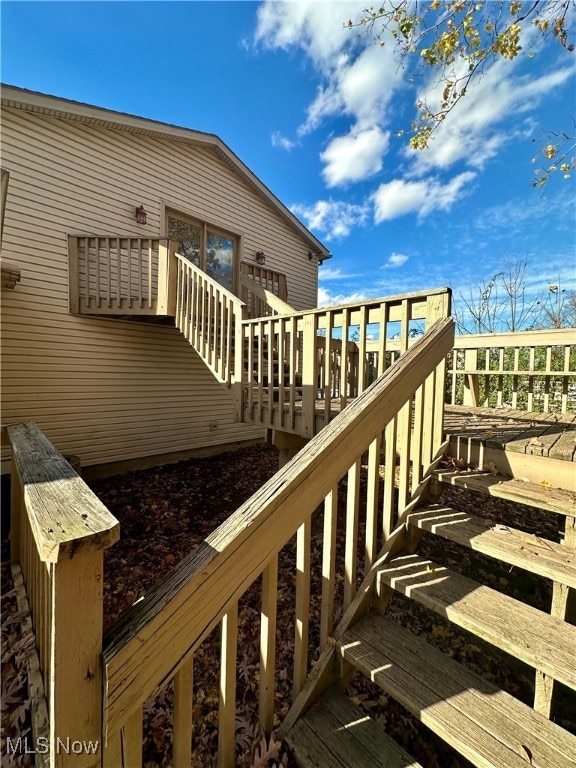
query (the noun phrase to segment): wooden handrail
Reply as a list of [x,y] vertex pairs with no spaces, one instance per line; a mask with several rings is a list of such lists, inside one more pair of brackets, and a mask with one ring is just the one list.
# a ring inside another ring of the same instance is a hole
[[55,448],[34,423],[20,423],[6,426],[12,449],[12,458],[22,486],[28,519],[40,561],[53,563],[76,556],[85,550],[104,550],[119,539],[119,524],[106,507],[77,474],[69,463]]
[[[324,430],[307,444],[298,455],[259,490],[177,567],[168,578],[129,611],[108,635],[105,646],[105,725],[113,743],[119,744],[119,729],[127,722],[134,723],[142,703],[172,677],[208,633],[226,616],[232,617],[238,599],[261,573],[272,567],[277,553],[298,531],[303,560],[310,536],[306,532],[313,511],[323,499],[333,498],[338,481],[355,466],[364,452],[370,447],[372,477],[377,478],[376,466],[382,434],[404,409],[410,418],[413,396],[427,387],[430,377],[443,362],[453,344],[453,320],[445,319],[438,322],[403,355],[394,367],[384,373]],[[419,467],[429,463],[433,444],[439,440],[430,433],[428,446],[423,438],[422,413],[416,411],[419,453],[412,456],[414,467],[413,485],[420,481]],[[307,629],[295,642],[295,692],[300,688],[307,664]],[[306,579],[297,590],[297,619],[307,627],[306,584]],[[410,450],[404,452],[400,495],[409,496]],[[378,493],[373,495],[372,530],[376,532]],[[435,431],[431,405],[425,418],[430,430]],[[376,539],[366,540],[371,559],[375,556]],[[385,506],[394,503],[393,477]],[[387,450],[395,453],[395,428]],[[275,671],[264,671],[269,682]],[[350,581],[349,600],[355,587]],[[271,576],[266,583],[275,583]]]
[[245,304],[232,293],[182,255],[175,254],[176,263],[175,314],[176,325],[206,363],[218,380],[236,388],[237,412],[240,419],[241,407],[242,348],[241,339],[241,330]]
[[576,344],[576,328],[566,328],[562,329],[550,329],[531,331],[521,331],[510,333],[476,334],[455,335],[454,349],[462,349],[475,348],[479,349],[495,347],[519,347],[542,346],[569,345]]

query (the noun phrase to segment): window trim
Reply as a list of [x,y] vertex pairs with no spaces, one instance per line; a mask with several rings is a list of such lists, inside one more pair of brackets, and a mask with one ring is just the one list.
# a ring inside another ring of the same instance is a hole
[[232,269],[232,293],[239,297],[240,277],[241,249],[241,235],[237,234],[219,226],[210,223],[174,207],[164,204],[163,224],[164,236],[168,236],[169,228],[168,224],[169,218],[175,218],[200,228],[200,263],[199,268],[206,272],[207,238],[209,232],[228,238],[232,240],[234,244],[234,253]]

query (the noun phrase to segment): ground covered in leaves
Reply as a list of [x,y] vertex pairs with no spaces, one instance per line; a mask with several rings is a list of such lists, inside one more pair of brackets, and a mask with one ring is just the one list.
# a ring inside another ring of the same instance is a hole
[[[121,522],[121,540],[105,554],[105,626],[106,630],[140,597],[163,578],[210,533],[277,471],[278,457],[274,448],[263,445],[92,482],[91,486]],[[394,597],[387,612],[398,622],[529,705],[533,702],[534,672],[520,662],[447,624],[443,619],[399,595]],[[263,739],[257,724],[260,615],[260,582],[255,583],[239,603],[238,705],[236,727],[237,763],[240,768],[269,768],[292,765],[290,757],[275,738]],[[393,700],[359,675],[353,678],[348,691],[352,698],[391,733],[426,768],[466,768],[470,765]],[[504,565],[430,535],[425,535],[419,550],[423,555],[548,612],[552,589],[546,580]],[[216,763],[219,662],[219,633],[217,629],[196,652],[194,667],[194,768],[209,768]],[[291,541],[281,552],[279,563],[276,698],[276,716],[278,725],[291,704],[292,656],[294,627],[295,544]],[[171,767],[172,685],[144,705],[145,768]],[[555,541],[559,540],[558,521],[553,515],[492,499],[481,499],[481,515],[491,521],[510,525]],[[322,517],[318,510],[313,518],[310,650],[312,661],[317,655],[321,581],[320,574]],[[346,481],[339,486],[339,522],[336,605],[341,601]],[[478,496],[451,488],[443,499],[462,510],[479,514]],[[574,701],[561,702],[559,723],[576,732]],[[359,539],[359,579],[363,561],[361,524]],[[21,674],[15,665],[9,676],[21,682]],[[8,664],[17,655],[8,649]],[[361,485],[365,493],[365,474]]]

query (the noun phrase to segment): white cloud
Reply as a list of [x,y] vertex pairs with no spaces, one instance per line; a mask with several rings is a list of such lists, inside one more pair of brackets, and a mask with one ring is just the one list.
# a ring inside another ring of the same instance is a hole
[[382,268],[396,268],[401,266],[410,258],[407,255],[394,252],[391,255],[388,260],[383,266]]
[[360,132],[353,130],[347,135],[333,139],[321,155],[321,159],[325,164],[322,174],[328,187],[333,187],[353,181],[359,181],[374,175],[382,169],[382,157],[388,147],[389,139],[389,132],[384,133],[377,126]]
[[374,297],[374,294],[368,290],[363,292],[358,292],[347,294],[337,294],[333,293],[328,289],[321,285],[320,284],[318,291],[318,306],[321,307],[338,305],[348,303],[356,303]]
[[[515,71],[522,61],[518,58],[512,61],[500,59],[487,69],[483,77],[476,81],[435,132],[426,151],[406,150],[407,155],[414,160],[413,175],[423,175],[434,169],[447,169],[457,162],[462,161],[470,167],[480,169],[496,154],[502,146],[526,134],[521,116],[525,116],[556,88],[564,84],[575,71],[570,67],[563,67],[538,77],[519,76]],[[418,94],[418,98],[430,105],[433,111],[439,109],[440,92],[436,85],[436,79],[430,79],[426,87]],[[515,130],[510,130],[510,117],[517,116]]]
[[470,191],[470,184],[476,177],[476,173],[468,171],[456,176],[444,185],[436,177],[418,181],[407,181],[399,179],[380,185],[372,197],[375,208],[375,222],[380,223],[386,220],[390,220],[409,213],[417,213],[420,220],[436,210],[449,211],[454,203]]
[[321,78],[316,97],[308,107],[306,118],[297,131],[300,137],[316,129],[329,116],[348,116],[351,122],[346,134],[334,137],[320,157],[324,165],[323,175],[328,187],[364,180],[381,170],[383,157],[388,148],[390,134],[384,129],[388,120],[387,112],[395,90],[402,84],[403,72],[394,62],[393,45],[382,48],[375,45],[370,35],[359,36],[342,25],[349,18],[357,18],[360,6],[355,2],[317,3],[298,0],[287,2],[266,1],[259,6],[255,38],[257,43],[271,49],[298,47],[308,56]]
[[308,228],[315,230],[323,234],[327,240],[346,237],[354,227],[361,226],[366,223],[368,217],[369,209],[367,205],[360,205],[330,200],[320,200],[312,205],[294,204],[291,208],[292,212],[304,220]]
[[327,267],[321,264],[319,272],[319,281],[339,280],[343,280],[361,277],[360,273],[353,274],[344,272],[339,268]]
[[271,136],[271,142],[274,147],[279,147],[287,151],[291,151],[295,147],[297,143],[295,141],[288,138],[282,135],[279,131],[274,131]]

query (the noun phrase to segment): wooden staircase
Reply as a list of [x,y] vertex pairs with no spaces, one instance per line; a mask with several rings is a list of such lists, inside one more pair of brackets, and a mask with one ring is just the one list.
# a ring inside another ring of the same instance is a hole
[[[378,567],[371,610],[333,641],[339,664],[340,687],[332,686],[283,734],[299,766],[306,768],[416,767],[420,764],[409,753],[409,745],[396,743],[367,713],[359,708],[342,692],[354,672],[362,674],[462,756],[452,764],[505,768],[574,768],[576,764],[576,736],[554,722],[554,695],[563,687],[563,706],[571,711],[572,722],[576,700],[576,600],[576,494],[518,481],[487,473],[437,471],[435,494],[447,488],[461,488],[476,495],[476,515],[458,509],[458,492],[452,506],[437,501],[418,507],[406,516],[406,543],[402,553]],[[451,631],[463,631],[476,645],[495,648],[536,670],[534,706],[523,702],[400,624],[390,607],[392,598],[399,593],[427,610],[431,622],[446,620]],[[553,593],[550,614],[468,577],[466,553],[470,549],[509,571],[520,569],[553,581]],[[482,506],[490,496],[550,513],[565,527],[562,544],[515,528],[506,521],[496,522],[482,517]],[[461,548],[463,555],[458,573],[437,560],[446,539]],[[416,550],[435,551],[434,561]]]

